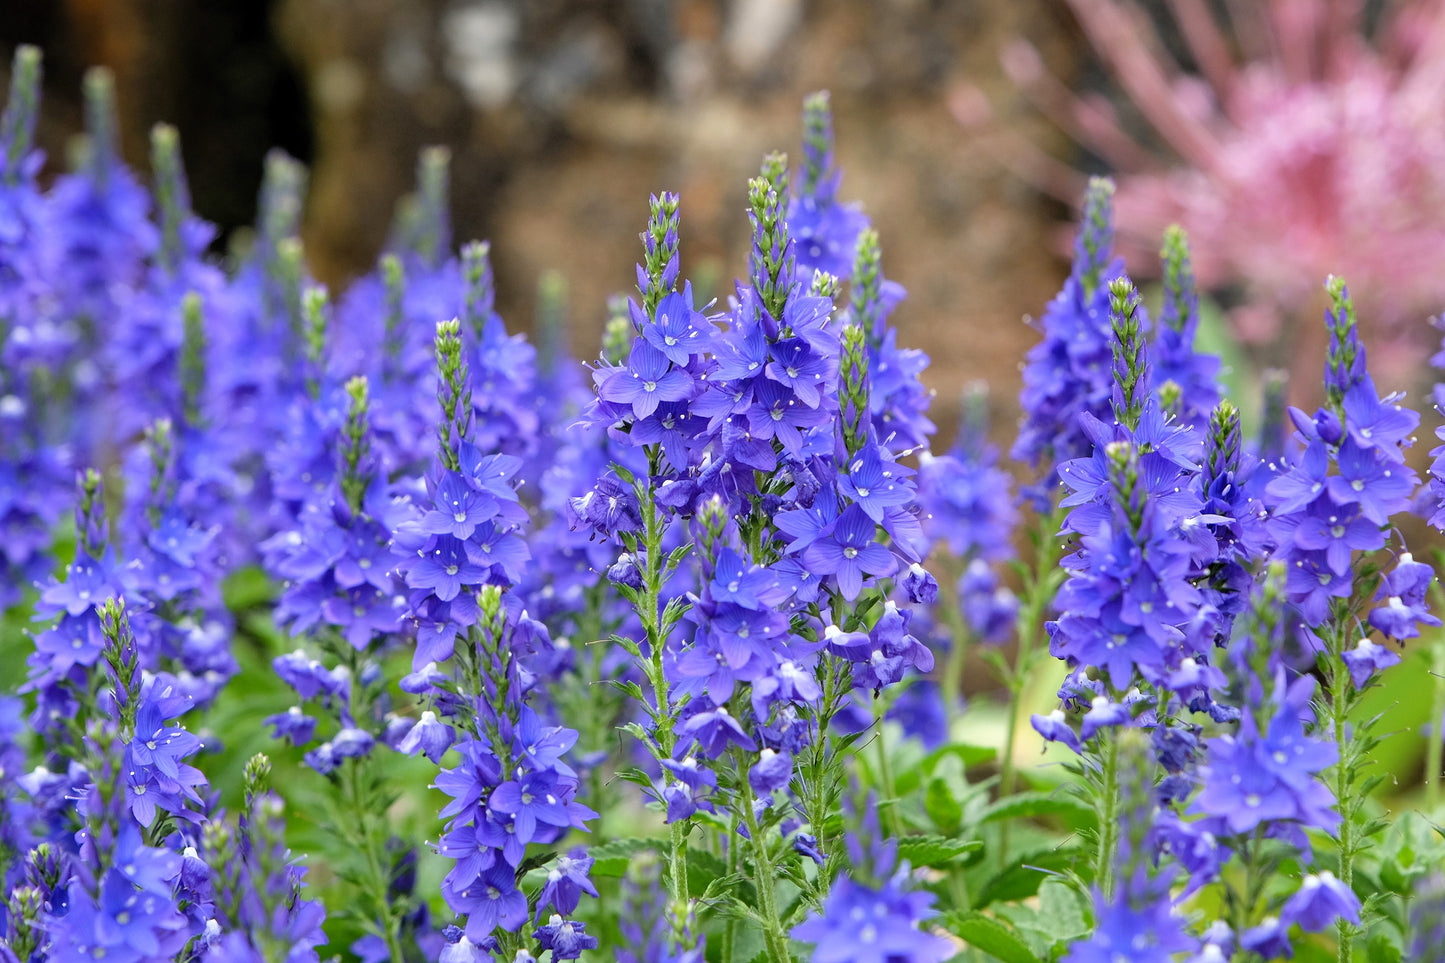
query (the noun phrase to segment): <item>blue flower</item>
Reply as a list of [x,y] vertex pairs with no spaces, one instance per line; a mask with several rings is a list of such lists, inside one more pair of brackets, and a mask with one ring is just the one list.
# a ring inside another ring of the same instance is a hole
[[565,919],[553,913],[546,925],[538,928],[533,934],[543,949],[551,951],[553,960],[570,960],[579,958],[583,950],[594,949],[599,946],[599,939],[585,933],[585,923]]
[[674,366],[664,353],[645,340],[639,340],[634,343],[626,368],[611,369],[599,385],[599,397],[607,401],[630,405],[634,417],[641,419],[651,415],[662,401],[680,401],[689,399],[694,392],[694,382],[685,369]]
[[1311,873],[1304,877],[1298,890],[1287,899],[1281,908],[1279,918],[1281,926],[1287,929],[1291,925],[1297,923],[1308,933],[1322,932],[1341,918],[1353,924],[1359,924],[1361,903],[1356,895],[1329,871],[1323,871],[1317,874]]
[[883,459],[877,446],[869,444],[849,460],[845,472],[839,475],[838,484],[839,492],[863,509],[874,522],[882,523],[886,509],[910,503],[914,498],[914,491],[903,482],[912,474],[912,470],[895,462]]
[[431,710],[425,710],[415,724],[396,747],[397,751],[409,755],[414,755],[419,751],[434,763],[438,762],[455,741],[455,730],[452,726],[442,723]]
[[1352,437],[1340,444],[1338,455],[1339,475],[1328,478],[1328,491],[1338,505],[1358,504],[1365,517],[1379,525],[1388,525],[1391,516],[1407,509],[1409,496],[1413,493],[1417,480],[1412,470],[1393,459],[1377,459],[1372,449],[1356,444]]
[[1264,918],[1260,923],[1239,934],[1239,945],[1245,951],[1253,953],[1265,959],[1273,959],[1292,955],[1293,947],[1289,938],[1289,927],[1282,924],[1279,918],[1271,916]]
[[1031,725],[1039,735],[1047,741],[1060,742],[1077,752],[1082,752],[1082,746],[1077,735],[1069,724],[1063,709],[1055,709],[1047,715],[1033,714],[1030,720]]
[[1188,934],[1184,921],[1166,892],[1163,898],[1147,901],[1123,899],[1107,900],[1095,889],[1096,920],[1094,932],[1088,939],[1074,943],[1063,958],[1063,963],[1165,963],[1175,958],[1175,954],[1190,952],[1198,948],[1198,941]]
[[[511,817],[518,839],[524,843],[535,841],[549,842],[573,822],[565,796],[569,790],[564,789],[555,773],[544,771],[525,774],[520,779],[504,782],[492,791],[488,804],[493,811]],[[539,831],[539,823],[552,829]]]
[[1334,795],[1316,776],[1338,760],[1335,746],[1306,735],[1297,710],[1288,704],[1280,705],[1263,736],[1258,732],[1251,714],[1243,715],[1237,735],[1222,735],[1209,740],[1206,759],[1200,770],[1204,786],[1190,810],[1208,816],[1216,834],[1245,834],[1265,823],[1291,821],[1307,827],[1331,830],[1339,823],[1339,815],[1330,809]]
[[757,751],[758,747],[754,739],[749,736],[737,719],[731,715],[725,706],[717,706],[711,709],[694,713],[685,719],[677,731],[688,740],[695,740],[704,756],[714,760],[728,749],[731,744],[747,751]]
[[1376,595],[1375,602],[1385,602],[1384,606],[1372,610],[1369,616],[1370,625],[1387,636],[1399,640],[1418,637],[1420,624],[1435,627],[1441,625],[1440,620],[1429,612],[1427,593],[1436,576],[1431,566],[1416,562],[1408,552],[1401,555],[1394,568],[1384,579]]
[[468,915],[466,930],[468,938],[479,943],[486,939],[497,927],[514,932],[528,919],[527,897],[517,888],[513,869],[504,863],[487,868],[479,877],[458,890],[450,881],[450,874],[442,883],[443,896],[454,911]]
[[550,865],[543,887],[537,898],[536,919],[540,919],[545,908],[552,908],[564,915],[569,915],[576,909],[583,893],[596,897],[598,893],[589,876],[594,860],[582,849],[575,849],[568,853],[560,855]]
[[930,916],[934,896],[926,891],[906,889],[908,874],[905,866],[876,889],[860,884],[845,874],[834,882],[820,912],[814,912],[790,933],[792,939],[815,944],[811,959],[816,963],[941,963],[955,955],[950,942],[921,929],[919,924]]
[[1344,650],[1341,655],[1356,689],[1363,689],[1372,677],[1378,672],[1397,664],[1401,661],[1400,656],[1387,647],[1365,637],[1360,639],[1354,648]]
[[1108,281],[1122,272],[1122,264],[1109,262],[1113,239],[1112,183],[1098,178],[1091,182],[1085,202],[1082,227],[1076,241],[1073,268],[1061,292],[1051,301],[1037,325],[1045,339],[1027,353],[1020,401],[1024,414],[1013,456],[1043,469],[1044,480],[1034,495],[1042,498],[1058,464],[1088,454],[1088,441],[1075,415],[1081,410],[1102,417],[1108,416],[1112,388]]
[[687,283],[682,292],[673,291],[662,298],[657,307],[655,317],[642,325],[641,334],[648,343],[675,365],[686,366],[693,355],[701,355],[711,347],[716,331],[703,315],[694,309],[691,285]]
[[860,595],[865,577],[885,577],[893,574],[898,566],[896,558],[885,548],[874,541],[876,529],[874,521],[860,505],[852,504],[842,511],[829,534],[810,545],[804,553],[803,562],[817,574],[835,576],[843,598],[851,602]]

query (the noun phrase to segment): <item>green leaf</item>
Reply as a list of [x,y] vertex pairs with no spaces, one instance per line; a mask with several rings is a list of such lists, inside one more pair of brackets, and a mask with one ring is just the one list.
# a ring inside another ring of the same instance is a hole
[[1411,874],[1392,859],[1385,859],[1380,866],[1380,882],[1392,892],[1400,894],[1406,894],[1410,886]]
[[619,838],[589,849],[588,854],[594,861],[591,873],[595,876],[622,877],[634,856],[646,851],[663,852],[667,842],[658,838]]
[[963,818],[963,807],[955,797],[947,782],[939,778],[934,778],[929,781],[924,800],[924,807],[928,816],[940,833],[946,836],[955,836],[958,832]]
[[1076,797],[1060,792],[1023,792],[1005,798],[989,806],[982,815],[980,824],[1023,817],[1057,817],[1072,828],[1091,826],[1096,822],[1096,815],[1090,807]]
[[758,905],[757,890],[751,882],[739,874],[730,875],[725,861],[712,853],[702,849],[689,849],[687,856],[688,894],[696,899],[706,895],[709,899],[725,894],[734,896],[753,906]]
[[1401,951],[1386,933],[1377,933],[1368,940],[1366,956],[1368,963],[1400,963],[1403,957]]
[[1026,899],[1035,895],[1043,883],[1051,874],[1069,868],[1083,852],[1077,848],[1052,848],[1029,852],[1014,860],[1004,869],[989,879],[980,889],[974,901],[975,907],[983,907],[994,901],[1014,901]]
[[1038,920],[1042,930],[1056,942],[1069,942],[1090,932],[1088,908],[1082,895],[1073,887],[1060,878],[1047,878],[1039,888]]
[[992,907],[995,917],[1012,928],[1034,954],[1042,960],[1050,960],[1055,946],[1055,940],[1040,921],[1038,912],[1027,904],[1015,903],[999,903]]
[[913,867],[935,867],[944,865],[958,857],[981,848],[983,844],[981,840],[952,838],[931,836],[910,836],[899,839],[898,853],[900,858],[908,860]]
[[920,787],[924,778],[935,773],[939,765],[945,758],[952,757],[957,758],[965,770],[993,761],[997,756],[997,748],[963,744],[947,744],[923,756],[916,765],[897,773],[895,779],[895,789],[901,795],[907,795]]
[[260,606],[275,597],[275,588],[264,571],[259,566],[249,565],[232,572],[224,581],[221,589],[223,601],[227,608],[236,612]]
[[976,912],[950,913],[944,917],[942,923],[945,928],[967,944],[988,954],[1005,963],[1040,963],[1039,959],[1013,929],[1000,921]]

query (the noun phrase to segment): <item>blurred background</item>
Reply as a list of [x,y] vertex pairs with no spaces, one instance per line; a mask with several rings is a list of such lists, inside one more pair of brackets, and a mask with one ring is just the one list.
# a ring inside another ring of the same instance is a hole
[[987,95],[998,125],[1054,152],[1067,152],[1068,141],[1034,110],[999,65],[1006,44],[1025,33],[1059,74],[1072,76],[1086,42],[1065,5],[1047,0],[955,2],[844,0],[257,0],[204,4],[188,0],[9,0],[0,19],[0,46],[35,42],[46,52],[41,144],[55,167],[81,125],[80,77],[88,65],[105,64],[115,71],[126,160],[145,170],[149,127],[162,119],[178,126],[197,212],[221,226],[224,240],[252,223],[265,151],[280,146],[313,169],[304,232],[308,258],[319,278],[335,286],[373,267],[398,201],[412,188],[418,149],[437,143],[451,148],[455,240],[491,239],[502,313],[513,329],[529,328],[539,278],[551,268],[566,274],[576,354],[593,355],[609,295],[629,289],[650,193],[666,188],[683,194],[683,271],[722,278],[742,272],[747,245],[746,182],[768,150],[799,151],[801,101],[806,93],[827,87],[833,96],[845,199],[860,201],[882,232],[886,270],[911,292],[906,312],[895,318],[907,343],[928,350],[945,422],[964,381],[988,377],[1005,409],[1012,403],[1021,353],[1036,339],[1020,319],[1041,309],[1066,272],[1050,233],[1069,213],[1008,170],[996,151],[953,118],[949,99],[966,86]]
[[1442,0],[364,0],[8,0],[0,20],[0,48],[32,42],[46,51],[42,144],[57,169],[80,125],[80,74],[95,63],[116,72],[126,160],[145,170],[149,126],[163,119],[179,127],[197,212],[222,227],[221,247],[246,235],[267,149],[278,146],[312,167],[304,234],[313,271],[334,287],[374,266],[398,200],[412,188],[418,149],[437,143],[451,148],[455,240],[491,239],[503,314],[514,329],[529,329],[540,277],[557,268],[569,284],[574,353],[591,356],[609,295],[629,288],[649,192],[670,188],[684,196],[684,272],[721,280],[741,272],[747,243],[744,184],[769,149],[798,150],[801,97],[812,90],[832,90],[845,199],[861,202],[882,234],[886,271],[909,289],[910,301],[895,319],[906,342],[930,353],[940,423],[951,426],[960,386],[977,377],[992,383],[1000,437],[1014,424],[1019,359],[1037,337],[1020,320],[1041,311],[1067,270],[1069,219],[1088,172],[1119,177],[1120,242],[1137,279],[1151,280],[1163,227],[1180,220],[1191,233],[1199,276],[1222,320],[1205,328],[1215,346],[1226,329],[1244,346],[1225,358],[1246,387],[1266,364],[1295,368],[1299,403],[1318,379],[1324,276],[1342,272],[1351,283],[1375,360],[1395,387],[1426,387],[1427,318],[1445,307],[1445,6]]

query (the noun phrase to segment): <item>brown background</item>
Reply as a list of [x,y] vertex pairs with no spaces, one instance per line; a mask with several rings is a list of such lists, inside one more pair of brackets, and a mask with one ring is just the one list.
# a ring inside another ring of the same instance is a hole
[[740,271],[746,246],[745,182],[769,149],[798,150],[800,101],[810,90],[832,90],[846,198],[861,201],[883,235],[885,269],[911,292],[896,320],[905,343],[928,350],[939,421],[950,425],[961,385],[979,377],[993,383],[1002,434],[1013,423],[1018,363],[1034,336],[1020,321],[1050,298],[1066,270],[1049,246],[1066,211],[1040,197],[1001,162],[995,137],[969,134],[952,118],[948,99],[973,85],[988,95],[998,127],[1066,156],[1067,146],[1041,122],[1001,73],[998,53],[1007,39],[1026,34],[1066,76],[1084,56],[1074,22],[1055,0],[815,0],[735,0],[728,2],[641,0],[239,0],[201,4],[183,0],[12,0],[0,22],[0,43],[37,42],[47,50],[43,140],[54,165],[79,124],[78,81],[87,64],[106,64],[116,71],[126,158],[144,170],[149,125],[164,119],[179,126],[197,210],[230,234],[251,221],[264,150],[278,144],[313,166],[305,229],[309,260],[320,279],[337,285],[374,263],[398,198],[411,188],[417,150],[432,143],[452,147],[455,239],[491,238],[503,312],[513,328],[528,329],[539,275],[560,268],[569,283],[574,351],[591,354],[608,295],[629,287],[649,191],[682,192],[684,272],[728,278]]

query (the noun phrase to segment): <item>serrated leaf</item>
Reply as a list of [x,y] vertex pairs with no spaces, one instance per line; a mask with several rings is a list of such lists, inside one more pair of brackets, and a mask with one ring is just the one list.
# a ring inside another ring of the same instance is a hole
[[924,799],[925,811],[939,832],[945,836],[955,836],[958,832],[963,818],[963,807],[955,797],[947,782],[939,778],[933,778],[929,782]]
[[1385,859],[1380,866],[1380,882],[1393,893],[1405,894],[1409,887],[1412,874],[1407,872],[1392,859]]
[[687,854],[687,871],[689,895],[694,897],[730,895],[740,899],[749,905],[758,905],[756,886],[739,874],[729,874],[726,862],[712,853],[699,849],[690,849]]
[[959,760],[965,770],[993,761],[997,756],[997,748],[955,743],[950,743],[923,756],[916,765],[895,775],[895,789],[901,795],[906,796],[920,787],[924,778],[933,774],[942,760],[947,757],[954,757]]
[[595,876],[621,877],[634,857],[649,850],[660,853],[664,851],[667,841],[657,838],[620,838],[589,848],[588,853],[594,861],[591,873]]
[[999,920],[974,912],[948,914],[943,919],[943,927],[970,946],[982,951],[1005,963],[1040,963],[1039,958],[1029,948],[1017,932]]
[[1062,879],[1048,877],[1039,888],[1039,905],[1037,917],[1042,928],[1056,942],[1067,942],[1087,934],[1091,928],[1088,918],[1088,909],[1082,896],[1077,890]]
[[986,823],[1023,817],[1032,818],[1050,816],[1059,818],[1072,828],[1094,825],[1097,816],[1090,807],[1076,797],[1059,792],[1023,792],[1005,798],[987,807],[978,822]]
[[1401,951],[1385,933],[1377,933],[1369,939],[1366,949],[1366,956],[1368,963],[1401,963],[1403,956]]
[[913,868],[941,866],[963,855],[982,848],[983,844],[981,840],[973,839],[964,839],[930,835],[928,836],[909,836],[901,838],[898,845],[898,854],[901,859],[907,859]]
[[995,901],[1015,901],[1033,897],[1050,874],[1067,869],[1079,857],[1081,850],[1074,848],[1055,848],[1027,853],[1012,861],[1009,865],[989,879],[980,889],[974,901],[975,907],[983,907]]

